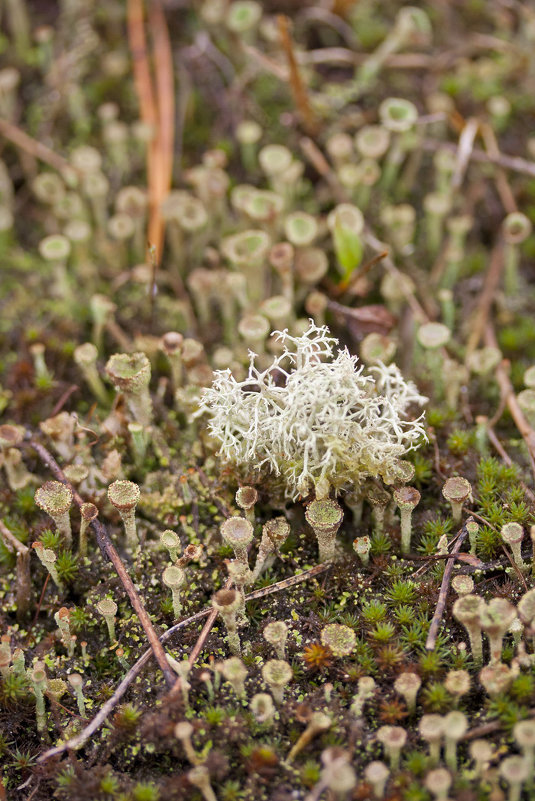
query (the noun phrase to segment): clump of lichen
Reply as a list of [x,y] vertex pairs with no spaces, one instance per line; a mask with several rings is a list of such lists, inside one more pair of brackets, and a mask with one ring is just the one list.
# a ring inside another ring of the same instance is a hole
[[209,429],[219,443],[221,454],[231,462],[262,472],[263,468],[283,478],[288,497],[306,496],[313,490],[318,498],[327,498],[331,490],[356,489],[369,477],[381,477],[387,485],[395,482],[398,459],[426,440],[423,414],[416,419],[408,419],[411,407],[426,401],[411,381],[405,381],[396,366],[379,363],[366,370],[346,348],[334,351],[338,341],[330,336],[327,327],[318,327],[311,321],[309,329],[301,337],[294,337],[287,331],[274,333],[284,349],[265,369],[259,371],[252,353],[248,374],[243,380],[237,381],[229,370],[216,372],[212,386],[204,391],[201,408],[210,414]]

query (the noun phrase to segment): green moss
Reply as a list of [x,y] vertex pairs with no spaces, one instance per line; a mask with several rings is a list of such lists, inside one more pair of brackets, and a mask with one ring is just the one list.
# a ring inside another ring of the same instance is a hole
[[438,682],[432,682],[423,689],[420,699],[426,712],[437,713],[444,713],[451,709],[452,699],[443,684]]
[[395,626],[391,623],[387,621],[387,622],[378,623],[370,633],[370,637],[377,643],[384,643],[390,641],[395,636],[396,632]]
[[469,450],[474,444],[474,432],[472,431],[460,429],[456,429],[450,433],[447,440],[447,447],[453,454],[459,456],[467,454]]
[[417,593],[417,588],[413,581],[407,580],[397,580],[391,585],[386,594],[389,605],[395,607],[399,605],[407,605],[412,603],[415,601]]
[[363,620],[370,624],[375,624],[384,621],[387,615],[387,606],[379,600],[375,599],[363,604],[361,609],[361,613]]

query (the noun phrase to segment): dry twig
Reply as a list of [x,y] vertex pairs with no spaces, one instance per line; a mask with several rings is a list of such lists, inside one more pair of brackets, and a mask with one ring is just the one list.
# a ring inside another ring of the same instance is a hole
[[[473,148],[470,153],[470,160],[481,163],[492,163],[513,171],[533,177],[535,177],[535,162],[529,161],[520,157],[516,157],[501,153],[494,155],[488,153],[481,149]],[[419,144],[423,149],[432,152],[443,149],[453,152],[457,152],[457,146],[453,144],[433,139],[425,139]]]
[[466,522],[470,521],[469,517],[460,531],[456,542],[446,564],[435,612],[430,626],[426,642],[426,650],[432,650],[435,646],[438,632],[446,604],[448,592],[454,565],[456,560],[456,556],[460,550],[464,540],[468,533],[466,527]]
[[[49,749],[38,758],[39,763],[65,752],[79,748],[98,730],[124,695],[129,686],[139,674],[153,654],[152,649],[148,649],[128,671],[112,695],[89,724],[79,734],[58,746]],[[252,592],[246,596],[246,601],[253,600],[281,591],[301,582],[325,572],[331,567],[330,563],[322,564],[270,586]],[[167,642],[177,632],[191,623],[211,615],[212,609],[206,608],[168,629],[159,639],[160,644]]]
[[12,123],[5,119],[0,118],[0,134],[10,141],[17,147],[60,172],[69,171],[77,172],[69,163],[68,161],[40,142],[34,139]]
[[307,90],[298,67],[290,31],[290,22],[287,16],[280,14],[277,18],[278,31],[282,47],[285,53],[289,69],[289,82],[293,97],[304,127],[306,131],[309,135],[315,135],[318,130],[318,122],[312,110],[309,99]]
[[[99,547],[104,556],[111,561],[146,634],[155,657],[163,673],[168,686],[172,688],[174,681],[174,675],[167,662],[164,650],[156,632],[131,579],[103,524],[96,518],[91,524]],[[60,482],[71,488],[75,502],[80,507],[84,504],[83,499],[68,481],[54,458],[44,446],[30,438],[29,444],[37,453],[44,463]]]
[[[526,445],[531,463],[532,471],[535,477],[535,432],[526,419],[520,407],[506,368],[506,360],[503,360],[496,369],[496,377],[502,397],[505,398],[508,407],[512,417],[519,432],[523,438]],[[485,338],[486,345],[497,348],[497,340],[492,326],[489,322],[486,329]]]
[[500,238],[495,245],[491,253],[489,266],[485,275],[483,287],[479,297],[477,309],[473,317],[470,335],[468,339],[466,350],[466,359],[477,348],[484,333],[490,313],[501,279],[504,266],[504,256],[503,243]]

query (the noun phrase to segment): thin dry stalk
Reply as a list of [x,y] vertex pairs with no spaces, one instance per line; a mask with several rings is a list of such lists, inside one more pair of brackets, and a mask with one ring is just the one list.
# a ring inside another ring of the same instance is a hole
[[[509,466],[513,466],[513,462],[507,453],[490,424],[487,424],[487,435],[491,443],[505,464]],[[521,480],[519,482],[524,492],[528,496],[532,503],[535,503],[535,495],[531,489]]]
[[[435,646],[438,632],[446,604],[452,574],[457,555],[459,552],[465,538],[468,534],[465,523],[460,531],[445,567],[443,577],[435,611],[429,630],[425,646],[427,650],[433,650]],[[469,522],[471,518],[466,521]]]
[[316,135],[318,131],[318,122],[314,114],[309,101],[308,92],[299,70],[294,50],[290,29],[290,21],[287,16],[280,14],[277,18],[278,31],[282,47],[285,53],[289,69],[289,82],[295,104],[304,127],[307,133],[312,136]]
[[47,164],[61,173],[68,170],[76,172],[66,159],[56,153],[48,147],[30,136],[12,123],[5,119],[0,119],[0,134],[26,153]]
[[158,120],[157,135],[153,142],[153,156],[152,165],[155,173],[149,176],[149,180],[153,187],[153,200],[154,204],[149,222],[148,236],[150,244],[155,247],[156,265],[160,263],[162,254],[164,231],[164,222],[161,212],[161,204],[170,190],[172,179],[172,166],[173,160],[175,105],[174,94],[173,59],[169,34],[161,0],[152,0],[149,9],[149,23],[153,41],[153,47],[157,116]]
[[[120,557],[110,539],[105,527],[99,520],[95,519],[90,524],[95,534],[98,545],[104,556],[111,561],[146,634],[155,657],[164,675],[167,686],[172,687],[174,683],[174,675],[167,662],[164,650],[156,632],[131,579],[124,566]],[[69,482],[54,458],[44,446],[30,438],[29,444],[37,453],[43,462],[55,476],[58,481],[70,487],[73,492],[73,498],[80,508],[84,502],[81,496]]]
[[466,354],[467,358],[478,346],[482,337],[483,337],[489,316],[500,282],[504,266],[504,258],[503,243],[501,238],[494,247],[491,254],[489,266],[485,275],[483,288],[480,294],[478,305],[471,327],[471,332],[467,343]]
[[452,186],[455,190],[461,186],[473,149],[475,138],[477,134],[479,126],[479,121],[475,118],[469,118],[466,122],[460,134],[455,167],[452,178]]
[[[523,438],[527,448],[531,463],[532,471],[535,477],[535,432],[526,419],[520,407],[511,382],[507,373],[505,360],[498,365],[495,373],[500,392],[505,399],[512,417],[519,432]],[[492,325],[489,323],[486,328],[485,339],[486,346],[497,347],[497,341]]]
[[[153,654],[152,649],[148,649],[128,671],[112,695],[89,724],[76,736],[58,746],[49,749],[39,757],[38,762],[42,762],[54,756],[81,747],[104,722],[123,696],[130,684],[134,681]],[[314,577],[330,569],[331,564],[321,564],[316,567],[267,587],[252,592],[246,596],[246,601],[261,598],[288,588],[296,584]],[[212,609],[206,608],[173,626],[160,636],[159,640],[160,644],[167,642],[178,631],[190,624],[211,615]]]
[[[517,205],[511,188],[508,182],[504,168],[498,166],[496,172],[496,187],[501,199],[503,205],[507,213],[512,213],[517,211]],[[494,132],[491,126],[487,122],[482,122],[480,128],[481,136],[488,154],[496,161],[500,156],[500,152],[497,140]]]
[[[480,149],[474,148],[470,154],[470,160],[481,163],[490,163],[495,164],[518,173],[527,175],[531,177],[535,177],[535,162],[529,161],[520,157],[516,157],[501,153],[494,156]],[[443,149],[453,152],[457,152],[457,147],[452,144],[433,139],[425,139],[419,144],[423,149],[432,152]]]

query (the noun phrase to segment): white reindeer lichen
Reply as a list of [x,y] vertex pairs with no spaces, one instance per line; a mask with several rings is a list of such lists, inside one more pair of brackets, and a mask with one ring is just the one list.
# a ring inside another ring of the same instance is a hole
[[395,481],[397,460],[406,452],[417,447],[425,438],[422,415],[415,420],[406,419],[410,404],[423,404],[427,399],[420,395],[415,385],[404,380],[397,366],[380,364],[369,369],[366,376],[356,356],[351,356],[346,348],[334,350],[339,341],[331,337],[327,326],[318,327],[310,320],[310,327],[302,336],[292,337],[287,330],[272,334],[284,344],[284,350],[266,370],[259,371],[255,365],[256,354],[251,352],[248,377],[238,382],[228,370],[216,371],[212,386],[204,391],[199,412],[207,411],[211,416],[209,425],[212,435],[221,443],[220,452],[230,462],[253,469],[266,469],[283,479],[287,497],[306,496],[313,488],[317,498],[327,497],[332,487],[336,492],[357,487],[367,477],[381,477],[387,485]]

